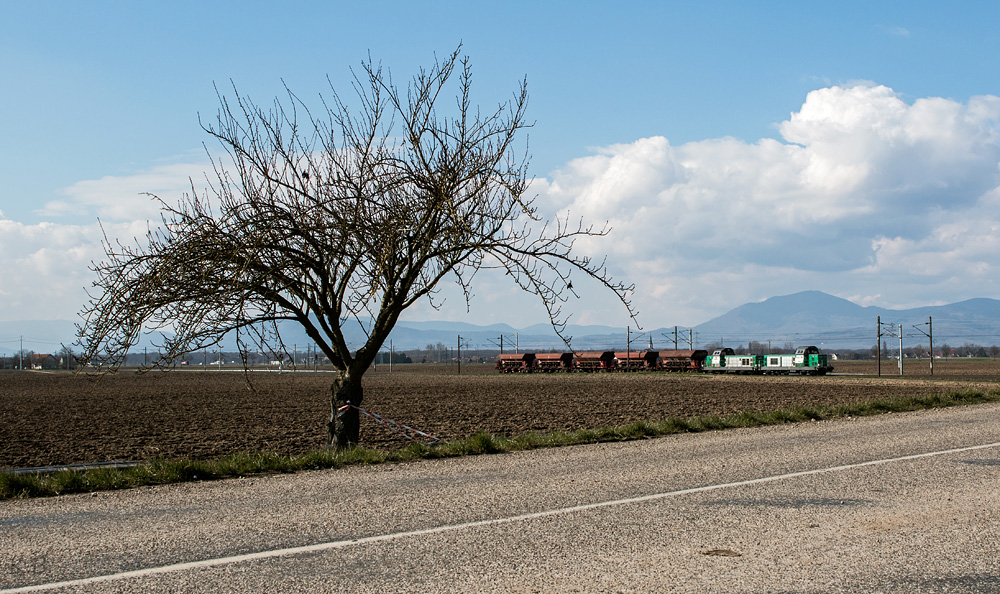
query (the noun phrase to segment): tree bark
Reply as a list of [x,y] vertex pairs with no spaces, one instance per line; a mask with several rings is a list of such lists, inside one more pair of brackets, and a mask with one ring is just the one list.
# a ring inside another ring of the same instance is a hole
[[348,372],[343,372],[334,382],[331,387],[331,419],[328,425],[328,449],[343,450],[354,446],[359,442],[360,422],[360,414],[357,408],[362,402],[363,394],[360,376],[356,378]]

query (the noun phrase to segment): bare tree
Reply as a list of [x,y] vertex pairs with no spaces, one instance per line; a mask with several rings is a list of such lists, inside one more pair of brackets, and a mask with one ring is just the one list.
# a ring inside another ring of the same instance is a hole
[[[471,102],[471,67],[459,49],[414,76],[405,89],[397,88],[387,70],[369,58],[353,78],[357,106],[353,110],[335,89],[315,116],[292,91],[265,110],[233,89],[233,100],[220,95],[218,120],[202,127],[226,149],[226,159],[214,159],[207,192],[185,195],[176,206],[160,199],[163,223],[134,244],[105,241],[106,259],[92,267],[98,278],[78,330],[86,361],[115,370],[143,332],[166,330],[160,365],[219,342],[229,333],[235,333],[242,352],[280,346],[280,321],[296,321],[340,372],[332,387],[332,411],[328,429],[328,445],[336,449],[358,443],[360,406],[363,396],[361,380],[401,313],[422,298],[433,300],[441,280],[455,279],[469,301],[473,277],[480,269],[501,268],[519,288],[538,296],[560,336],[568,319],[563,312],[573,271],[590,277],[617,294],[631,316],[630,287],[612,280],[602,263],[572,253],[576,238],[605,235],[609,231],[564,219],[543,220],[527,192],[527,153],[516,150],[518,138],[526,127],[527,83],[494,110],[482,114]],[[352,351],[341,329],[347,323],[362,323],[368,335],[364,345]],[[458,87],[454,105],[443,98],[452,86]]]
[[56,352],[55,356],[60,362],[60,367],[68,370],[71,369],[77,369],[77,356],[70,346],[62,345],[60,349]]

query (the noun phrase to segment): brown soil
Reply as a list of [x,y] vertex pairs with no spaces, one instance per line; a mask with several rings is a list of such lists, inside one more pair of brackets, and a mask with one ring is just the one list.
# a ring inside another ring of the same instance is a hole
[[[323,447],[329,413],[330,373],[251,373],[255,390],[248,390],[242,373],[211,371],[152,372],[147,374],[124,372],[99,379],[62,373],[0,371],[0,468],[184,456],[203,459],[233,452],[267,450],[292,454]],[[461,438],[478,431],[506,434],[578,429],[679,416],[732,413],[750,409],[769,410],[805,405],[851,402],[876,398],[937,393],[973,386],[993,387],[1000,374],[991,361],[963,366],[935,363],[935,380],[891,376],[899,371],[892,362],[883,362],[883,378],[846,376],[808,377],[715,376],[687,374],[564,374],[500,375],[481,367],[463,366],[463,376],[455,375],[455,369],[426,366],[397,366],[390,374],[384,366],[366,375],[364,408],[443,439]],[[406,442],[371,419],[362,416],[362,440],[365,445],[392,447]],[[861,363],[843,362],[836,371],[868,373]]]

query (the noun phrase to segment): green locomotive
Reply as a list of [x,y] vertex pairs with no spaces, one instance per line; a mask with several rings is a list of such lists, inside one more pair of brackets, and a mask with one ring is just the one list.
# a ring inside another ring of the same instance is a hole
[[829,362],[828,355],[824,354],[815,346],[798,347],[794,355],[761,355],[737,354],[730,348],[717,349],[705,359],[702,370],[711,373],[765,374],[782,375],[796,374],[803,375],[823,375],[833,370],[833,366]]

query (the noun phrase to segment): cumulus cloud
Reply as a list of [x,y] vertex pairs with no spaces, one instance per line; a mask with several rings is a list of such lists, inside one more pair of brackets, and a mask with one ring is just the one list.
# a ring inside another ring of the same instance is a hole
[[174,202],[184,194],[192,192],[192,181],[195,188],[204,188],[204,172],[210,168],[210,163],[201,161],[157,165],[147,170],[124,176],[106,176],[99,179],[78,181],[64,190],[65,199],[47,202],[36,214],[49,218],[72,217],[78,219],[82,217],[97,217],[107,221],[130,221],[140,219],[159,219],[159,204],[151,195],[160,197],[170,203]]
[[749,143],[728,137],[672,146],[666,138],[652,137],[606,148],[571,162],[555,173],[543,190],[550,203],[591,220],[608,220],[615,229],[607,241],[587,243],[585,249],[608,253],[637,285],[638,304],[651,324],[698,323],[744,302],[814,288],[868,303],[874,295],[882,306],[909,306],[995,294],[995,267],[991,259],[997,247],[1000,148],[997,143],[1000,97],[974,97],[966,103],[940,98],[921,98],[909,104],[884,85],[859,84],[811,91],[800,109],[777,126],[782,138]]
[[2,309],[1,320],[19,320],[73,319],[86,300],[85,289],[93,280],[88,269],[89,264],[104,255],[101,245],[104,230],[112,237],[135,237],[145,234],[145,221],[128,222],[105,225],[103,232],[99,224],[79,225],[50,223],[26,224],[0,217],[0,251],[5,254],[4,274],[0,276],[0,302]]
[[159,203],[145,193],[152,193],[172,202],[191,191],[191,179],[197,185],[210,165],[202,161],[162,164],[131,175],[111,176],[78,182],[63,190],[64,199],[47,203],[35,213],[49,220],[32,224],[11,220],[0,213],[0,249],[5,255],[4,275],[0,276],[0,320],[19,320],[74,319],[86,301],[86,289],[94,279],[88,268],[91,262],[104,258],[102,243],[105,237],[126,243],[145,237],[150,225],[159,223]]

